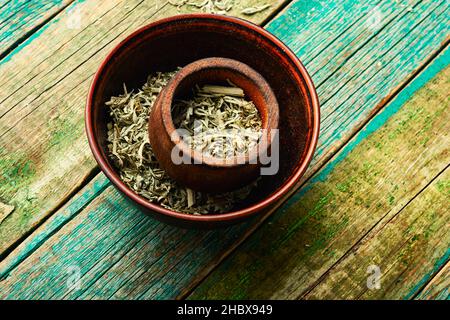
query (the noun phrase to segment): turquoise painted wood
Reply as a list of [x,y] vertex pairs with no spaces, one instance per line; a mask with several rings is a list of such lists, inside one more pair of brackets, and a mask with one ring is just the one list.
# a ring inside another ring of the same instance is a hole
[[46,24],[51,17],[55,15],[68,6],[74,0],[9,0],[0,5],[0,57],[1,57],[18,44],[25,40],[37,30]]
[[421,300],[450,300],[450,288],[449,284],[450,274],[450,260],[431,281],[424,288],[414,299]]
[[[230,249],[236,246],[258,223],[253,222],[223,230],[208,232],[179,230],[145,218],[113,189],[103,183],[98,196],[94,198],[85,194],[98,195],[88,187],[73,201],[79,201],[78,209],[70,212],[62,210],[34,234],[10,257],[0,265],[7,289],[1,296],[12,298],[99,298],[171,298],[183,296],[205,276]],[[346,0],[339,5],[325,1],[297,1],[268,25],[268,29],[282,39],[302,58],[319,87],[319,96],[323,102],[323,135],[312,169],[316,168],[323,163],[359,129],[369,116],[383,106],[382,101],[398,86],[404,83],[441,45],[448,35],[448,7],[445,2],[419,3],[412,9],[395,3],[373,1],[361,4]],[[82,275],[80,290],[68,288],[67,284],[72,266],[79,267]],[[384,17],[375,27],[371,22],[374,6],[378,2]],[[96,179],[105,181],[100,174]],[[309,176],[315,171],[310,169]]]
[[[415,298],[419,294],[426,294],[426,290],[420,290],[424,287],[432,280],[435,278],[439,278],[440,274],[437,274],[441,268],[450,262],[450,248],[448,248],[444,255],[435,260],[434,266],[429,271],[425,273],[422,277],[404,298],[405,299],[411,299]],[[440,293],[441,294],[435,298],[439,299],[443,298],[443,295],[447,293],[448,289]],[[450,281],[447,277],[447,279],[443,279],[443,282],[450,286]]]
[[6,278],[11,270],[18,265],[27,257],[31,254],[52,236],[58,232],[58,230],[66,224],[88,205],[109,186],[111,185],[110,181],[103,174],[99,174],[83,188],[79,195],[66,204],[65,206],[58,211],[58,214],[53,216],[46,222],[45,227],[40,228],[34,232],[32,237],[16,248],[14,255],[10,255],[0,266],[0,279]]

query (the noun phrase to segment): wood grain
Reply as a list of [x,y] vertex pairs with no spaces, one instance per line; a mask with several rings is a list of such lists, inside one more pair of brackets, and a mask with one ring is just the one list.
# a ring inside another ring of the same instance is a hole
[[[23,297],[25,299],[40,298],[45,299],[66,297],[75,298],[81,295],[85,298],[90,298],[93,289],[96,297],[131,297],[131,291],[136,299],[150,289],[146,297],[162,298],[179,294],[194,274],[196,261],[186,261],[180,264],[177,252],[180,246],[198,258],[208,254],[211,249],[200,246],[205,230],[182,230],[158,222],[145,216],[111,187],[98,180],[98,185],[106,190],[93,200],[86,198],[81,213],[74,216],[59,230],[49,235],[48,221],[33,235],[40,234],[39,239],[48,236],[48,241],[42,241],[37,247],[25,241],[19,248],[28,252],[17,262],[17,254],[11,255],[1,263],[2,287],[6,289],[0,294],[3,298]],[[80,290],[76,290],[66,285],[71,267],[79,267],[82,277]],[[225,242],[234,242],[233,229],[223,229],[209,235],[209,241],[217,241],[215,236]],[[97,188],[87,186],[82,192],[92,195]],[[21,272],[15,267],[19,263],[22,271],[27,270],[32,273],[32,277]],[[55,224],[52,220],[56,218],[59,214],[50,219],[51,226]],[[64,210],[65,214],[70,214],[70,210]],[[104,281],[110,284],[104,286]]]
[[[35,246],[29,245],[34,238],[46,233],[47,223],[21,246],[23,255],[20,261],[15,260],[16,252],[12,253],[1,266],[3,270],[8,270],[5,287],[9,288],[6,297],[97,298],[172,298],[184,295],[259,224],[254,222],[228,229],[211,232],[186,231],[167,226],[162,227],[158,222],[144,220],[147,233],[143,234],[136,226],[138,212],[111,188],[107,188],[99,197],[85,207],[53,236]],[[351,57],[364,57],[364,61],[355,65],[355,77],[344,83],[349,92],[355,91],[355,98],[342,108],[354,108],[357,112],[346,114],[342,119],[348,118],[343,126],[338,112],[328,112],[336,124],[325,128],[326,132],[335,133],[326,141],[327,145],[320,152],[307,176],[309,176],[318,168],[376,111],[383,106],[383,100],[392,93],[392,89],[405,83],[433,52],[439,49],[446,36],[443,15],[447,9],[438,3],[418,5],[414,16],[404,17],[409,14],[408,7],[395,4],[391,19],[384,22],[381,29],[367,29],[365,20],[370,16],[375,2],[353,4],[346,2],[339,6],[326,2],[315,1],[307,4],[296,2],[267,27],[294,49],[302,59],[311,59],[306,68],[324,82],[319,88],[320,95],[327,93],[328,83],[340,78],[331,75],[351,72]],[[125,229],[129,234],[104,231],[108,237],[104,243],[97,235],[92,240],[88,237],[77,239],[76,234],[84,229],[92,230],[97,223],[96,218],[108,221],[110,230]],[[86,267],[82,267],[82,290],[73,290],[64,285],[67,280],[67,267],[86,260]],[[330,98],[322,108],[337,109],[349,98],[340,92],[328,94]],[[71,250],[72,246],[90,248],[92,241],[103,248],[92,252],[87,250],[66,257],[63,253]],[[39,272],[31,290],[17,284],[28,279],[31,270],[49,270]],[[45,253],[54,246],[63,246],[54,258]],[[370,67],[386,56],[388,62],[375,70]],[[303,31],[303,25],[308,30],[324,30],[314,37]],[[323,48],[314,55],[309,54],[318,46]],[[126,214],[127,219],[114,219],[114,216]],[[388,2],[382,2],[383,9],[389,7]],[[427,31],[423,33],[416,31],[422,28]],[[296,39],[289,40],[293,33]],[[378,82],[382,84],[376,92]],[[333,59],[342,62],[334,64]],[[292,201],[301,196],[300,192]],[[45,283],[42,279],[52,279]],[[336,88],[331,83],[329,88]],[[41,255],[48,258],[39,259]]]
[[[10,294],[3,297],[48,298],[109,298],[172,298],[178,296],[196,275],[201,262],[217,263],[211,257],[213,252],[219,252],[234,242],[239,227],[211,232],[179,230],[169,226],[164,226],[150,219],[144,219],[142,229],[135,221],[141,219],[139,211],[127,204],[117,192],[108,187],[93,204],[96,193],[109,186],[106,180],[96,182],[97,187],[85,187],[77,205],[82,209],[79,215],[70,214],[71,220],[53,237],[48,237],[48,231],[54,228],[54,223],[60,212],[33,234],[35,241],[25,241],[18,250],[1,264],[1,273],[4,277],[10,275],[3,284]],[[389,106],[364,129],[359,142],[365,141],[365,136],[377,129],[397,111],[410,96],[447,63],[448,56],[443,55],[438,59],[408,87]],[[82,277],[82,285],[80,290],[72,290],[65,285],[67,280],[69,267],[75,265],[81,265]],[[42,248],[32,245],[45,236],[49,238]],[[92,230],[100,228],[99,235],[92,236]],[[29,283],[30,275],[32,273],[35,282]],[[103,226],[104,219],[110,219],[107,226]],[[104,247],[102,251],[93,250],[97,246]],[[113,230],[128,232],[126,236]],[[101,242],[101,237],[107,237],[106,242]],[[81,232],[88,236],[79,236]],[[337,165],[331,161],[330,166]],[[103,231],[109,227],[111,231]],[[389,197],[384,202],[391,201]],[[85,248],[80,253],[79,248]],[[210,242],[210,246],[203,245]],[[350,152],[344,149],[343,153]],[[346,186],[341,186],[342,191]],[[21,255],[20,261],[16,260]],[[16,269],[19,263],[23,263]]]
[[19,45],[43,26],[54,16],[60,12],[70,4],[73,0],[26,0],[9,0],[0,5],[0,57],[4,57],[9,52]]
[[34,232],[32,237],[23,242],[15,249],[14,254],[10,255],[4,260],[0,267],[0,279],[7,277],[10,271],[25,259],[41,245],[72,219],[109,186],[111,185],[110,181],[103,175],[99,175],[93,179],[79,192],[78,196],[67,203],[54,215],[47,220],[45,224],[41,226]]
[[[0,62],[0,144],[1,168],[0,201],[15,206],[15,210],[0,226],[0,256],[13,244],[64,203],[70,195],[84,184],[96,166],[89,149],[84,132],[84,103],[91,77],[108,51],[128,34],[146,23],[182,12],[165,1],[113,1],[101,2],[95,1],[77,2],[52,20],[41,34]],[[276,0],[270,9],[249,17],[255,23],[261,22],[282,4],[284,0]],[[256,0],[240,1],[230,14],[239,16],[243,7],[254,5]]]
[[445,266],[442,269],[426,286],[415,298],[421,300],[449,300],[450,298],[449,287],[450,289],[450,262],[447,262]]
[[[384,237],[389,237],[397,225],[386,228],[386,222],[390,220],[441,172],[447,167],[450,161],[450,146],[449,125],[450,113],[448,95],[450,83],[450,67],[449,66],[416,94],[384,125],[374,132],[372,128],[365,128],[359,135],[371,134],[362,140],[351,150],[343,150],[344,158],[339,154],[297,195],[293,198],[243,245],[217,268],[193,294],[190,298],[281,298],[296,299],[315,287],[329,268],[335,265],[339,268],[343,257],[356,251],[374,228]],[[425,215],[426,227],[417,227],[419,233],[430,225],[429,242],[423,240],[424,249],[412,245],[405,248],[413,251],[405,262],[415,266],[421,265],[425,268],[415,268],[416,274],[409,280],[414,283],[429,270],[430,265],[445,263],[450,239],[442,234],[448,229],[448,202],[440,198],[434,207],[437,211],[433,216]],[[386,263],[401,263],[403,251],[398,249],[397,242],[403,244],[399,230],[399,238],[393,238],[380,244],[386,249],[375,247],[371,253],[377,252],[383,257],[389,253],[395,254]],[[348,286],[343,288],[349,294],[358,292],[356,285],[362,286],[361,279],[349,271]],[[351,266],[364,274],[372,256],[368,253],[359,261]],[[405,293],[386,285],[377,294],[400,298]],[[328,272],[339,281],[345,281],[345,276],[332,270]],[[447,66],[450,49],[439,58]],[[390,280],[395,281],[394,275],[402,269],[392,267]],[[395,102],[384,111],[389,114],[397,109]],[[328,297],[340,298],[339,293],[330,292]],[[403,221],[406,229],[413,222]],[[385,262],[375,257],[374,264]],[[370,122],[377,126],[378,117]],[[410,231],[413,238],[416,232],[413,227]]]
[[[44,35],[26,46],[12,62],[1,66],[0,90],[7,98],[0,102],[3,116],[0,120],[0,150],[5,156],[5,172],[8,182],[0,194],[3,201],[17,206],[18,210],[0,226],[0,252],[2,252],[57,208],[78,188],[83,184],[95,165],[84,137],[82,115],[84,96],[91,76],[105,51],[112,46],[122,29],[130,30],[135,26],[120,22],[116,29],[107,24],[115,19],[128,21],[136,16],[132,4],[121,7],[117,3],[110,2],[100,8],[92,9],[93,4],[79,4],[70,11],[82,17],[80,29],[66,27],[71,15],[58,17]],[[303,2],[295,3],[267,27],[292,47],[301,58],[308,58],[307,52],[328,43],[331,47],[314,60],[318,69],[306,65],[315,77],[326,78],[336,69],[321,68],[330,63],[331,58],[344,62],[346,57],[355,56],[359,49],[370,39],[377,44],[376,35],[381,34],[377,28],[367,28],[366,20],[371,18],[376,2],[362,3],[347,2],[330,7],[327,1],[316,1],[305,7]],[[416,21],[410,17],[400,22],[412,28],[419,22],[431,29],[424,38],[420,32],[405,38],[400,32],[397,36],[422,45],[424,49],[398,46],[398,51],[391,52],[397,59],[377,70],[370,70],[377,75],[373,83],[388,84],[378,90],[368,87],[359,91],[349,105],[359,110],[345,114],[350,118],[341,127],[336,120],[341,116],[335,113],[329,121],[335,125],[321,130],[328,139],[322,139],[319,145],[317,155],[307,177],[325,162],[336,149],[367,119],[367,115],[375,111],[371,103],[377,103],[389,94],[392,85],[398,86],[418,67],[428,54],[437,48],[445,35],[442,21],[430,15],[431,10],[446,8],[435,3],[416,9],[420,17],[427,14],[430,21]],[[172,13],[164,7],[153,16],[156,5],[149,11],[147,7],[138,5],[136,11],[138,16],[141,9],[146,12],[135,22],[136,26],[144,19],[150,20]],[[375,62],[384,56],[391,40],[390,28],[384,28],[383,39],[390,41],[379,51],[369,50],[367,60]],[[393,6],[399,16],[409,14],[408,7],[386,1],[380,4],[377,10],[381,11]],[[303,25],[323,29],[323,36],[312,37],[302,29]],[[338,107],[340,102],[349,100],[347,95],[323,105],[321,110]],[[367,77],[364,73],[351,84],[357,86]],[[328,91],[319,87],[320,97]],[[343,65],[344,71],[351,66],[350,62]],[[292,33],[298,34],[294,40],[289,40]],[[381,20],[379,29],[389,21]],[[256,22],[263,20],[261,15],[254,18]],[[330,19],[344,17],[331,24]],[[11,171],[18,171],[11,179]],[[97,52],[102,45],[108,47]],[[17,64],[24,64],[23,68],[17,68]],[[65,28],[64,37],[59,31]],[[318,41],[306,45],[312,39]],[[441,18],[446,15],[435,13]],[[85,61],[85,55],[92,57]],[[368,61],[363,67],[372,64]],[[31,137],[24,140],[23,135]],[[329,25],[335,26],[329,31]],[[297,49],[305,41],[305,45]]]
[[[394,216],[390,215],[367,234],[363,240],[336,265],[327,274],[315,288],[304,297],[308,299],[409,299],[415,295],[422,284],[430,280],[436,272],[450,257],[450,236],[448,232],[450,225],[450,204],[448,200],[450,189],[450,169],[448,168],[435,179],[432,183],[423,190]],[[380,268],[380,289],[373,286],[368,287],[367,283],[369,276],[374,272],[370,270],[371,265]]]

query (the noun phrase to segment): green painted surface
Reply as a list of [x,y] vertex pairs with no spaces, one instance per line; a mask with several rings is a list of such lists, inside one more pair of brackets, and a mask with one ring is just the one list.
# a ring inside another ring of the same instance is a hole
[[[322,130],[317,152],[312,164],[313,169],[320,167],[362,124],[392,90],[403,82],[440,44],[445,38],[448,6],[440,2],[412,3],[408,6],[388,1],[357,2],[349,1],[336,4],[325,1],[317,1],[305,4],[302,0],[294,3],[276,19],[268,25],[268,29],[288,44],[305,63],[317,84],[322,107]],[[10,69],[1,71],[9,76],[0,87],[8,93],[7,98],[2,98],[0,104],[11,110],[0,119],[0,129],[7,130],[0,139],[0,145],[10,145],[13,140],[26,158],[38,157],[35,167],[42,169],[32,182],[39,185],[43,181],[48,181],[45,186],[40,186],[41,194],[32,195],[43,201],[36,203],[32,220],[19,216],[28,214],[19,208],[0,227],[0,252],[41,221],[73,190],[72,186],[82,184],[94,167],[89,149],[82,134],[73,140],[74,132],[82,133],[84,99],[78,98],[85,95],[92,72],[99,65],[91,61],[102,57],[96,53],[97,42],[103,46],[109,44],[95,26],[95,36],[90,36],[90,28],[83,29],[81,33],[73,33],[67,46],[61,39],[57,44],[57,53],[41,52],[37,57],[42,60],[32,70],[20,69],[15,76]],[[57,110],[78,129],[55,127],[61,140],[66,138],[66,148],[49,148],[53,143],[53,139],[48,140],[46,133],[38,133],[38,143],[28,145],[18,133],[31,124],[38,128],[47,123],[48,110]],[[52,176],[55,168],[47,163],[45,159],[61,159],[70,154],[69,160],[65,162],[65,169],[71,174]],[[54,32],[55,26],[64,27],[66,22],[62,19],[49,28],[47,33]],[[382,13],[379,23],[372,24],[375,9]],[[23,59],[24,47],[14,55],[17,60]],[[85,19],[98,24],[101,18],[90,17]],[[74,11],[83,4],[75,3],[69,10]],[[50,182],[55,183],[59,188],[56,195]],[[33,111],[24,120],[21,115],[29,113],[33,107]],[[76,146],[77,155],[73,154],[72,142]],[[29,99],[31,107],[21,105]],[[83,59],[93,55],[93,59],[87,61]],[[53,66],[50,70],[45,69],[46,64]],[[340,84],[345,84],[346,90],[342,90]],[[5,204],[12,200],[4,197]],[[36,37],[35,42],[47,34]],[[30,92],[24,95],[20,92]]]
[[[106,1],[100,6],[94,1],[79,1],[74,2],[0,61],[0,145],[10,154],[21,154],[15,161],[7,164],[12,167],[21,165],[21,161],[32,159],[35,170],[35,174],[27,183],[30,194],[36,200],[30,209],[26,198],[10,194],[0,194],[1,201],[7,205],[14,201],[17,205],[15,211],[0,223],[0,257],[34,228],[39,225],[64,203],[83,185],[96,167],[84,134],[84,116],[85,98],[92,76],[107,53],[128,34],[147,23],[182,12],[164,0],[150,1],[135,0],[126,2],[119,0]],[[282,4],[284,0],[276,0],[270,9],[250,17],[254,23],[262,21]],[[230,13],[240,16],[240,6],[253,4],[255,0],[245,0]],[[74,15],[80,18],[78,22],[73,21]]]
[[[76,298],[172,298],[185,294],[213,267],[226,251],[233,247],[256,224],[252,222],[228,229],[213,232],[181,231],[149,219],[141,220],[141,214],[112,189],[108,189],[92,202],[57,227],[62,229],[54,234],[46,231],[47,225],[43,225],[43,234],[51,234],[46,240],[27,247],[34,239],[25,242],[23,256],[14,264],[12,260],[0,266],[9,273],[7,297]],[[353,134],[393,89],[404,82],[441,44],[448,32],[448,7],[445,2],[432,2],[411,4],[413,10],[403,4],[386,1],[357,2],[345,1],[338,4],[325,1],[297,1],[268,25],[268,29],[286,42],[305,63],[317,84],[323,112],[322,135],[314,165],[315,169]],[[325,245],[355,221],[348,219],[322,222],[324,209],[335,206],[336,197],[349,191],[355,180],[337,181],[335,191],[317,193],[311,212],[317,224],[303,236],[316,232],[320,235],[315,243],[306,243],[309,247],[305,256],[312,261]],[[303,230],[309,223],[310,215],[295,222],[295,229],[279,228],[273,231],[279,245],[291,243],[296,236],[296,230]],[[82,261],[82,290],[69,289],[65,284],[68,278],[68,267],[78,265]],[[264,266],[255,255],[255,261],[242,275],[239,281],[248,286],[255,282],[254,273]],[[372,18],[375,3],[384,16],[376,26],[368,25],[367,20]],[[392,193],[374,205],[389,206],[396,202],[394,185]],[[355,206],[362,207],[373,205],[367,199],[355,199]],[[332,248],[324,253],[331,259],[336,258],[339,252]],[[304,191],[300,191],[288,205],[295,203]],[[368,173],[373,173],[369,163],[362,168]],[[279,217],[286,214],[286,206],[275,215]],[[233,293],[233,297],[245,296],[245,291]],[[233,282],[228,285],[231,291],[234,287]]]
[[67,0],[10,0],[0,6],[0,56],[4,55],[7,51],[11,49],[17,44],[21,42],[45,24],[48,19],[62,9],[68,6],[71,1]]
[[[328,174],[319,180],[316,175],[301,196],[285,205],[235,253],[231,256],[200,285],[191,297],[196,299],[211,298],[299,298],[315,285],[319,278],[354,246],[375,226],[393,217],[450,163],[450,129],[449,125],[450,115],[448,92],[450,88],[450,66],[446,68],[411,97],[397,112],[396,101],[386,107],[386,112],[396,111],[383,126],[368,135],[364,128],[360,133],[365,139],[355,138],[359,143],[339,162],[334,162],[338,155],[324,169]],[[442,196],[433,206],[442,219],[438,220],[427,214],[425,221],[439,221],[434,232],[430,229],[429,239],[421,244],[425,246],[436,246],[423,257],[420,247],[411,247],[414,259],[407,262],[412,264],[425,260],[430,269],[419,271],[409,279],[414,287],[421,279],[420,275],[432,271],[447,262],[446,250],[450,245],[450,239],[439,234],[437,230],[443,230],[448,220],[448,205]],[[357,293],[357,288],[349,289],[354,282],[363,285],[356,273],[347,275],[347,286],[336,285],[334,295],[324,289],[322,295],[331,298],[340,298]],[[388,261],[401,259],[401,255],[377,260],[377,250],[366,258],[380,265]],[[392,298],[409,295],[408,286],[404,280],[405,285]],[[367,264],[348,264],[364,274]],[[448,63],[449,49],[439,57]],[[396,248],[386,241],[386,250]],[[379,295],[389,295],[393,292],[379,291]],[[378,121],[378,117],[385,117],[381,113],[368,126]],[[445,183],[446,179],[440,179],[440,184]],[[403,243],[402,239],[392,239],[398,242]],[[390,288],[388,283],[384,288]]]
[[22,262],[27,257],[58,231],[58,230],[72,219],[110,185],[109,180],[103,175],[99,175],[86,186],[82,190],[79,195],[65,206],[45,224],[45,228],[38,229],[33,235],[31,239],[20,246],[14,251],[14,255],[10,255],[2,264],[0,270],[0,279],[3,279],[9,276],[9,272]]
[[[428,283],[449,260],[450,256],[450,237],[447,231],[450,218],[450,204],[447,197],[438,190],[437,185],[450,179],[450,167],[433,179],[428,187],[423,189],[395,215],[391,215],[367,234],[359,246],[350,252],[322,278],[321,282],[311,291],[305,297],[309,299],[325,299],[329,298],[350,299],[412,299]],[[377,266],[380,271],[380,289],[369,288],[367,284],[368,277],[372,274],[366,270],[372,266]]]

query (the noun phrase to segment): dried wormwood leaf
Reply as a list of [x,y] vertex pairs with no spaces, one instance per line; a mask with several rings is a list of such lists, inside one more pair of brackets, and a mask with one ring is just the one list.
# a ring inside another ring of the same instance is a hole
[[253,102],[244,99],[244,92],[240,87],[229,86],[205,85],[200,88],[198,86],[194,92],[194,97],[186,100],[179,100],[175,102],[172,108],[172,116],[174,120],[175,127],[184,129],[190,134],[183,137],[185,142],[192,148],[209,156],[223,158],[248,153],[249,150],[256,145],[261,135],[262,123],[259,113]]
[[[235,204],[248,196],[256,182],[239,190],[217,195],[212,195],[191,190],[180,185],[169,177],[159,165],[152,151],[147,134],[148,116],[159,92],[166,85],[176,72],[157,73],[150,75],[141,90],[128,92],[124,85],[124,94],[112,98],[106,104],[109,108],[111,123],[108,123],[108,143],[109,155],[117,168],[123,182],[138,194],[151,201],[176,211],[194,214],[223,213],[230,210]],[[227,109],[221,123],[225,126],[240,126],[239,121],[227,122],[228,117],[233,116],[237,121],[243,113],[247,116],[245,121],[249,121],[251,127],[257,128],[256,118],[250,106],[238,98],[231,96],[223,96],[223,105],[232,105],[242,107],[242,111]],[[202,110],[191,107],[186,115],[186,119],[180,118],[180,121],[186,121],[191,115],[197,117],[202,114]],[[204,117],[203,121],[208,126],[215,120]],[[207,89],[202,94],[215,96]],[[204,115],[208,115],[208,111],[204,109]],[[208,99],[215,99],[213,96]]]
[[221,14],[225,14],[232,9],[234,4],[234,0],[212,0],[196,1],[198,2],[187,0],[178,0],[180,1],[169,0],[168,3],[173,6],[176,6],[179,10],[183,7],[191,7],[199,9],[206,13]]
[[266,4],[264,5],[252,7],[249,7],[242,10],[241,13],[245,15],[252,15],[263,11],[271,7],[271,5],[270,4]]

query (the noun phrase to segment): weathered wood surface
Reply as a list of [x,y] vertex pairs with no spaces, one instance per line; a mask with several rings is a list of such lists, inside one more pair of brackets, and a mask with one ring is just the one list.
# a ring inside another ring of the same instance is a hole
[[[376,117],[338,154],[325,167],[299,195],[293,198],[242,246],[216,269],[193,294],[191,298],[283,298],[296,299],[304,296],[314,298],[380,297],[399,298],[407,297],[420,288],[415,287],[425,277],[430,280],[434,271],[448,261],[450,208],[448,202],[448,172],[439,176],[450,164],[450,113],[448,92],[450,92],[450,67],[446,67],[434,79],[421,89],[397,112],[399,102],[404,102],[405,97],[400,95],[380,115]],[[382,271],[382,287],[375,292],[366,290],[367,268],[371,265],[378,265]],[[448,64],[450,53],[448,48],[438,61]],[[372,132],[394,112],[396,112],[382,127]]]
[[[0,57],[4,57],[9,52],[19,45],[43,26],[55,15],[59,13],[70,4],[74,0],[4,0],[0,5]],[[35,37],[41,33],[38,33],[33,36]]]
[[448,262],[443,268],[426,286],[415,298],[421,300],[450,300],[450,262]]
[[[438,175],[431,184],[422,190],[405,206],[393,216],[390,215],[369,232],[356,248],[347,254],[337,265],[327,272],[321,283],[304,297],[310,299],[338,298],[343,299],[405,299],[412,298],[418,291],[422,285],[427,283],[439,269],[450,257],[450,236],[448,231],[450,226],[450,209],[449,196],[450,170],[448,167],[444,172]],[[370,290],[367,285],[367,281],[372,272],[371,265],[380,268],[380,289]]]
[[[3,282],[8,289],[7,297],[63,297],[166,298],[184,296],[209,270],[258,224],[253,223],[213,232],[181,231],[144,218],[117,194],[100,175],[97,187],[86,186],[86,192],[96,194],[99,189],[100,196],[91,202],[94,197],[83,198],[84,190],[80,192],[81,198],[77,198],[79,209],[61,210],[20,246],[1,266],[1,271],[11,271],[10,277]],[[309,7],[296,2],[267,27],[289,44],[305,62],[319,87],[319,95],[329,97],[323,107],[330,124],[325,130],[332,137],[320,142],[322,147],[308,175],[312,173],[366,121],[370,114],[383,106],[383,99],[391,93],[393,88],[404,83],[427,58],[440,47],[446,36],[444,15],[448,9],[440,3],[419,5],[411,12],[409,7],[399,4],[395,9],[387,10],[392,5],[380,4],[380,10],[392,13],[375,28],[366,22],[372,15],[373,3],[355,4],[345,3],[338,7],[332,3],[310,2]],[[71,266],[78,266],[77,261],[81,261],[82,283],[80,290],[69,290],[66,284]],[[335,80],[345,84],[346,89],[336,88]],[[341,118],[346,119],[346,125],[339,129]],[[32,279],[28,276],[30,271],[36,276]],[[353,108],[354,112],[346,113],[348,108]],[[426,30],[428,36],[418,31]],[[285,30],[296,30],[294,34]],[[316,37],[311,37],[312,29]],[[378,61],[387,61],[380,65]],[[350,96],[355,98],[348,102]],[[323,48],[315,52],[317,47]]]
[[[3,176],[8,180],[0,194],[4,202],[18,206],[13,215],[0,226],[0,253],[55,209],[84,182],[95,166],[86,143],[83,131],[82,111],[84,100],[79,97],[84,96],[91,76],[103,54],[117,41],[118,35],[136,27],[144,21],[149,21],[174,12],[172,7],[153,5],[149,8],[142,3],[135,8],[130,2],[123,6],[112,2],[97,8],[90,2],[71,6],[69,11],[81,17],[78,30],[71,15],[61,15],[51,21],[56,25],[51,26],[40,36],[11,57],[12,61],[0,66],[2,72],[1,89],[8,96],[1,102],[3,116],[0,121],[0,144],[5,161]],[[342,142],[360,126],[374,109],[372,104],[378,104],[392,89],[390,85],[398,86],[433,52],[445,38],[445,14],[448,9],[443,3],[432,3],[417,7],[413,10],[402,3],[393,4],[388,1],[375,6],[378,1],[366,3],[347,2],[340,4],[315,1],[305,6],[303,2],[296,2],[270,25],[269,29],[290,45],[303,60],[314,58],[308,68],[318,80],[340,75],[353,75],[362,70],[366,71],[347,84],[357,86],[368,79],[374,79],[352,96],[349,92],[339,95],[333,100],[323,104],[324,125],[333,124],[322,129],[323,136],[313,168],[318,168]],[[344,123],[341,131],[335,120],[342,116],[329,110],[342,109],[355,109],[345,115],[349,117]],[[332,95],[325,84],[319,87],[320,97]],[[329,43],[330,47],[315,54],[309,54]],[[383,13],[379,21],[373,19],[374,11]],[[352,61],[351,57],[364,57],[363,62]],[[128,22],[136,17],[140,17],[130,27]],[[116,18],[120,22],[117,27],[111,28]],[[260,14],[254,21],[261,21],[264,16]],[[311,37],[314,30],[324,30]],[[387,63],[382,63],[388,56],[391,60]],[[333,114],[326,121],[327,112]],[[23,68],[17,68],[17,64],[24,64]],[[380,89],[373,85],[380,83]],[[339,104],[345,101],[345,107]],[[31,60],[31,55],[38,57]],[[65,30],[63,38],[61,29]]]
[[[84,183],[95,166],[84,137],[82,114],[85,93],[92,74],[106,51],[126,33],[144,23],[173,13],[173,7],[141,4],[110,2],[99,7],[94,2],[74,4],[64,13],[52,20],[44,33],[7,58],[7,63],[0,64],[1,100],[0,139],[0,151],[4,159],[2,176],[7,180],[0,193],[3,202],[17,206],[13,214],[0,226],[0,254],[57,208]],[[392,89],[391,85],[397,86],[433,52],[445,38],[445,14],[448,9],[444,3],[427,4],[414,9],[401,3],[384,2],[373,8],[378,1],[366,3],[344,2],[340,4],[317,1],[307,3],[297,2],[270,25],[269,29],[289,44],[304,61],[314,58],[308,68],[318,80],[338,75],[354,75],[360,70],[366,70],[347,84],[356,86],[368,79],[374,79],[352,96],[345,92],[323,106],[324,123],[323,136],[313,168],[318,168],[365,120],[374,109],[372,104],[380,102]],[[341,130],[335,120],[342,116],[336,112],[327,121],[326,116],[344,101],[354,110],[343,116],[345,130]],[[324,97],[334,94],[325,85],[319,86],[319,95]],[[373,22],[374,11],[383,13],[378,24]],[[261,13],[253,18],[255,22],[262,21],[266,15]],[[316,54],[316,48],[321,48],[328,43],[331,47]],[[354,63],[349,57],[364,57],[363,61]],[[396,58],[382,65],[386,56]],[[324,30],[312,37],[312,30]],[[376,88],[372,83],[379,83],[381,88]],[[409,30],[408,37],[402,37]],[[376,44],[377,49],[369,49]],[[358,52],[367,47],[362,54]],[[395,48],[389,49],[394,42]],[[398,36],[391,37],[390,32]]]
[[[90,152],[84,132],[84,113],[85,99],[92,76],[109,50],[128,34],[143,25],[161,18],[184,12],[192,12],[192,9],[178,9],[161,0],[157,1],[101,1],[75,2],[49,22],[41,33],[0,61],[0,168],[1,172],[0,201],[8,205],[13,205],[16,209],[0,224],[0,255],[61,205],[84,183],[96,167]],[[273,1],[271,8],[247,18],[259,24],[282,4],[283,0]],[[256,0],[246,0],[239,3],[230,14],[244,17],[240,13],[243,7],[255,5]]]

